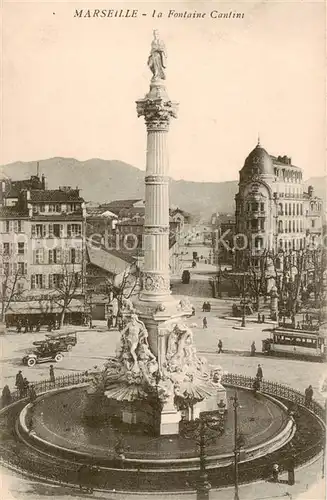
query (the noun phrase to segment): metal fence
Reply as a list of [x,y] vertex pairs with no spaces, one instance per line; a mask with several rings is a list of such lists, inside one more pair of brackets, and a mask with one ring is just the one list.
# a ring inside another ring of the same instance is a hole
[[46,392],[50,390],[77,385],[83,383],[87,383],[90,378],[90,374],[87,372],[79,372],[75,373],[71,373],[67,375],[60,376],[56,376],[54,382],[49,379],[35,382],[29,382],[29,388],[24,391],[14,390],[16,391],[11,392],[10,398],[4,398],[2,395],[1,406],[2,408],[10,404],[26,398],[29,396],[29,389],[33,386],[35,390],[36,394],[41,394]]
[[[288,386],[274,382],[263,380],[260,385],[260,392],[281,398],[296,405],[305,406],[321,419],[325,422],[326,418],[325,408],[317,402],[313,400],[309,405],[305,405],[305,397],[303,393]],[[32,382],[29,386],[33,385],[37,395],[48,391],[54,389],[76,385],[89,382],[92,373],[84,372],[77,373],[71,373],[67,375],[55,377],[55,381],[47,380]],[[228,373],[223,375],[221,382],[229,385],[252,389],[254,384],[255,378],[239,374]],[[16,390],[11,393],[11,399],[5,402],[2,396],[1,408],[9,404],[28,397],[28,393],[23,393]]]
[[[326,415],[325,408],[313,399],[309,405],[305,405],[305,395],[300,391],[279,383],[263,380],[260,384],[260,392],[277,397],[282,398],[296,405],[305,406],[325,422],[326,420]],[[222,383],[228,384],[245,388],[252,389],[255,381],[255,378],[243,375],[228,373],[223,375],[222,379]]]

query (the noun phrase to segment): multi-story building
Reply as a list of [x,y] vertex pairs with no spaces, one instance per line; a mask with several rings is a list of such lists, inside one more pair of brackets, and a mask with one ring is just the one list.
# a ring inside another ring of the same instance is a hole
[[64,310],[66,319],[76,321],[81,320],[84,308],[83,280],[85,261],[84,239],[85,223],[85,203],[79,194],[79,190],[68,187],[61,187],[55,190],[46,190],[44,176],[41,181],[36,175],[28,181],[3,182],[0,213],[2,242],[0,271],[2,308],[8,321],[17,319],[19,315],[21,319],[32,318],[34,322],[42,316],[42,320],[61,316]]
[[307,194],[304,189],[302,169],[292,164],[291,158],[284,156],[271,156],[259,143],[251,152],[246,159],[243,167],[240,171],[239,190],[235,198],[236,202],[236,234],[235,239],[237,255],[237,266],[241,268],[245,253],[251,256],[255,265],[258,261],[260,256],[264,250],[276,251],[281,250],[287,251],[303,249],[312,241],[318,244],[321,233],[322,200],[313,196],[313,191],[310,187]]

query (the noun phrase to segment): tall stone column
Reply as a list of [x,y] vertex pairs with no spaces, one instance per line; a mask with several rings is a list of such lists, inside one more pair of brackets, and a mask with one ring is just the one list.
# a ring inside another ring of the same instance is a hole
[[167,139],[170,121],[172,117],[177,117],[178,104],[169,100],[166,92],[164,80],[154,78],[150,85],[150,90],[145,98],[137,101],[137,110],[138,116],[144,116],[147,129],[147,143],[145,189],[145,214],[144,237],[144,261],[141,300],[160,302],[170,296],[169,261],[169,186],[168,171],[169,167]]

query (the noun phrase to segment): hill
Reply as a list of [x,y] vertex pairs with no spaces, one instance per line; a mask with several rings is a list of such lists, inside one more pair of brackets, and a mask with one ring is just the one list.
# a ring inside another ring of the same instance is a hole
[[[66,158],[56,157],[39,161],[40,173],[45,175],[48,188],[52,189],[62,185],[74,187],[78,186],[85,200],[100,203],[126,198],[144,198],[144,171],[118,160],[91,159],[84,161],[79,161],[73,158]],[[214,211],[233,213],[235,209],[234,198],[238,188],[238,181],[216,182],[196,182],[170,179],[170,205],[176,205],[190,212],[199,214],[204,217],[209,217]],[[0,174],[11,178],[15,180],[27,178],[31,175],[36,173],[36,162],[16,162],[11,164],[0,167]],[[326,198],[325,185],[325,179],[321,177],[315,177],[308,180],[305,185],[313,185],[318,196]]]

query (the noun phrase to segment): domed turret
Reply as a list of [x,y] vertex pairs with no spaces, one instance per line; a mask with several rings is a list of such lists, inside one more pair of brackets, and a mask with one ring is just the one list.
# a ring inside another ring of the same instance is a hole
[[246,159],[243,167],[241,171],[242,175],[243,176],[266,175],[274,175],[273,163],[271,158],[265,149],[261,145],[259,140],[257,145],[251,152]]

